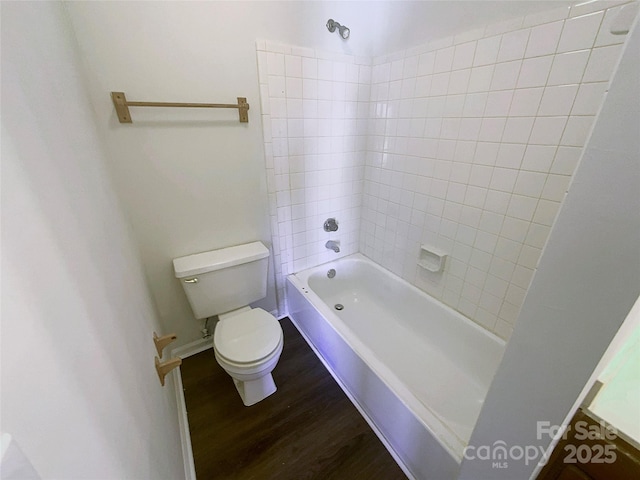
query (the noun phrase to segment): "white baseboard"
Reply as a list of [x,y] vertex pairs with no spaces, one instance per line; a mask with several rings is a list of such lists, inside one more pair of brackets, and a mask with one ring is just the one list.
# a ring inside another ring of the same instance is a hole
[[[176,368],[173,373],[173,375],[178,412],[178,418],[181,440],[182,452],[185,475],[185,480],[196,480],[195,467],[188,420],[181,373],[181,368]],[[178,357],[183,359],[209,349],[212,348],[212,337],[200,339],[180,347],[174,349],[170,352],[172,357]]]
[[179,357],[183,359],[209,349],[213,347],[213,336],[208,336],[210,337],[199,339],[197,340],[176,348],[171,351],[171,357]]

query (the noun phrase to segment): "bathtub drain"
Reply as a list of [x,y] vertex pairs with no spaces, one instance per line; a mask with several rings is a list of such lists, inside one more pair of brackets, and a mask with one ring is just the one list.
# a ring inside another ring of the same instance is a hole
[[344,309],[344,306],[343,305],[338,303],[333,307],[337,310],[339,310],[339,311]]

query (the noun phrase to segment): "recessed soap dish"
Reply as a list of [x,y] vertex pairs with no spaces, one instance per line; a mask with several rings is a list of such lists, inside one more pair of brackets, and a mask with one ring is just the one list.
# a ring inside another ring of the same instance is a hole
[[435,248],[425,245],[421,245],[420,256],[418,262],[418,266],[428,271],[435,273],[441,272],[444,268],[446,257],[447,259],[447,254]]

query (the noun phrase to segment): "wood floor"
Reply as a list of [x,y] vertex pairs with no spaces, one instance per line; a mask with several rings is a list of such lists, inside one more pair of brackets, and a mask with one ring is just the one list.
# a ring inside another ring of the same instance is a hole
[[230,378],[215,361],[213,351],[209,350],[185,359],[181,367],[196,473],[199,480],[220,479],[264,480],[269,479],[405,479],[406,477],[379,440],[288,319],[283,319],[281,323],[284,331],[284,350],[273,375],[278,391],[270,397],[251,407],[244,406]]

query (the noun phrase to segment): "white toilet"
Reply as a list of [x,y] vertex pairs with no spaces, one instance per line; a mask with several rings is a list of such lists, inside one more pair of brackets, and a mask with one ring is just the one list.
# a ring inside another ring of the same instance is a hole
[[201,319],[219,315],[219,320],[215,329],[213,346],[217,362],[231,376],[244,404],[249,407],[277,391],[271,373],[279,360],[283,347],[283,333],[280,324],[274,316],[259,308],[252,308],[247,305],[266,296],[269,251],[261,242],[255,242],[178,258],[173,260],[175,275],[180,280],[196,318]]

